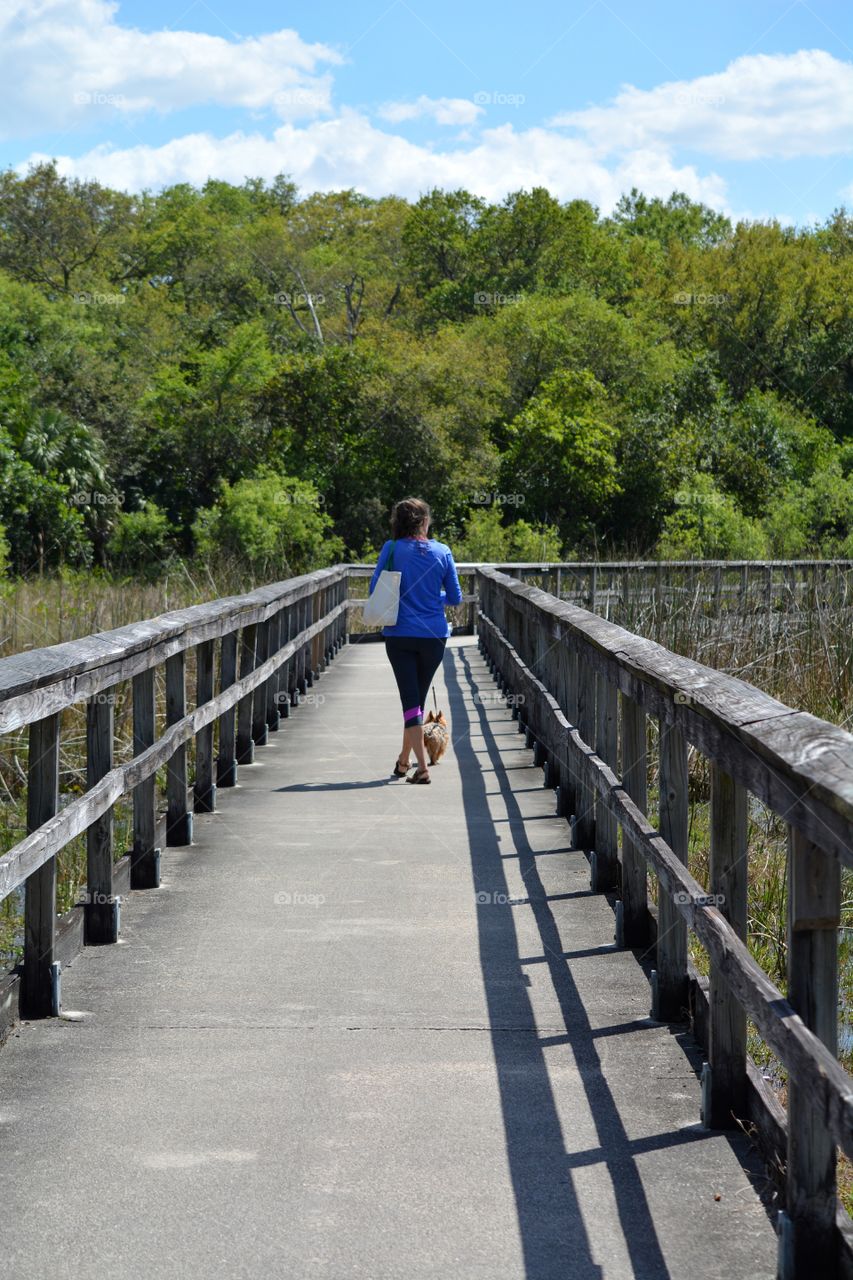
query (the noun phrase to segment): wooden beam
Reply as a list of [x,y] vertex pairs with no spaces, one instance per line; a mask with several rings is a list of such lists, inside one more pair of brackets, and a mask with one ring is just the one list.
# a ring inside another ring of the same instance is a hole
[[[22,1015],[28,1018],[39,1018],[54,1013],[52,968],[54,961],[56,902],[56,859],[53,855],[27,878],[25,889],[24,932],[24,969],[21,995]],[[34,832],[57,813],[59,805],[59,758],[60,718],[57,713],[31,724],[29,734],[27,805],[27,831]]]
[[[159,851],[156,847],[156,779],[153,774],[140,781],[133,792],[133,840],[131,852],[130,884],[133,889],[159,888]],[[156,736],[156,714],[155,673],[153,669],[146,669],[133,677],[133,754],[137,757],[154,744]]]
[[[118,907],[113,888],[113,811],[111,807],[94,819],[87,832],[87,883],[84,916],[86,945],[112,944],[118,940]],[[113,769],[114,719],[114,692],[98,693],[87,701],[87,788],[91,789]]]

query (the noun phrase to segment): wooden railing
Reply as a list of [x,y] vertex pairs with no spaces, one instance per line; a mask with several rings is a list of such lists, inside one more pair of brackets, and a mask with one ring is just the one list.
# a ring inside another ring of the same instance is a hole
[[[749,1125],[786,1166],[785,1209],[779,1216],[781,1276],[851,1274],[850,1221],[837,1205],[836,1145],[853,1160],[853,1081],[836,1060],[840,866],[853,866],[853,735],[781,703],[742,681],[692,662],[589,612],[488,567],[477,570],[480,644],[532,747],[557,793],[558,812],[573,816],[575,845],[589,851],[592,889],[615,894],[617,945],[656,949],[652,983],[652,1017],[680,1021],[701,989],[688,970],[687,930],[692,929],[710,958],[707,1006],[695,1020],[707,1033],[707,1062],[703,1075],[703,1120],[710,1127]],[[789,825],[789,934],[787,999],[774,985],[747,949],[748,795],[757,796]],[[688,872],[688,743],[709,759],[711,792],[710,881],[706,889]],[[747,1056],[747,1018],[788,1070],[787,1116]],[[650,715],[658,718],[660,808],[656,824],[647,816],[648,722]],[[657,914],[650,909],[648,868],[658,879]]]
[[[0,733],[29,726],[27,836],[0,858],[0,901],[24,885],[24,924],[21,1013],[29,1018],[59,1012],[59,963],[56,959],[56,854],[85,831],[87,843],[87,878],[84,899],[84,940],[92,945],[117,941],[120,906],[114,885],[113,808],[120,796],[133,794],[133,839],[129,859],[131,888],[147,888],[159,885],[160,827],[167,846],[191,843],[193,812],[213,812],[216,786],[235,786],[238,765],[251,762],[256,745],[262,745],[346,640],[347,567],[339,566],[266,587],[246,595],[217,600],[81,640],[20,654],[0,661]],[[59,762],[62,712],[83,700],[86,705],[87,791],[60,809]],[[114,707],[116,686],[132,680],[134,757],[120,766],[114,763]],[[155,673],[165,667],[165,724],[159,734],[156,726]],[[186,661],[195,650],[196,690],[194,710],[187,712]],[[164,825],[158,818],[155,774],[166,766],[166,808]],[[187,742],[195,737],[195,779],[188,792]],[[218,757],[214,759],[214,723],[218,724]],[[213,690],[218,667],[218,693]]]

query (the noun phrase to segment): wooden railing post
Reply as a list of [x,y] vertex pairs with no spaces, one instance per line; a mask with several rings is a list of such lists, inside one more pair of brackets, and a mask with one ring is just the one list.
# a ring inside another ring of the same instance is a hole
[[[578,657],[577,652],[569,640],[564,637],[560,647],[560,661],[559,665],[562,687],[562,698],[558,699],[569,725],[573,728],[577,728],[578,711],[578,694],[577,687]],[[565,780],[566,798],[561,805],[567,817],[571,818],[577,813],[578,797],[578,765],[574,747],[569,739],[567,746],[567,766]]]
[[[231,707],[219,716],[218,727],[217,784],[222,787],[231,787],[237,784],[237,769],[235,743],[235,708]],[[238,632],[235,630],[224,635],[222,639],[220,659],[220,675],[219,688],[222,693],[236,681]]]
[[[251,764],[254,759],[254,743],[252,735],[252,725],[253,693],[248,693],[241,698],[237,705],[237,739],[236,754],[237,764]],[[256,624],[249,624],[243,627],[241,636],[239,676],[242,678],[251,673],[255,666]]]
[[[266,681],[264,687],[265,714],[267,727],[270,732],[277,732],[279,728],[280,716],[278,708],[278,687],[281,667],[279,667]],[[275,657],[281,647],[281,639],[280,635],[282,611],[280,608],[272,615],[267,624],[267,658]]]
[[[299,698],[305,695],[309,686],[306,655],[306,645],[301,645],[297,652],[295,667],[296,679],[295,683],[296,695],[295,704],[298,705]],[[296,602],[295,609],[295,628],[294,637],[306,628],[307,608],[307,598],[303,597]]]
[[[179,846],[192,844],[192,812],[187,809],[188,790],[187,781],[187,743],[181,743],[176,749],[167,764],[167,799],[166,840],[167,846]],[[186,710],[185,650],[166,658],[166,725],[170,726],[184,718]]]
[[[591,860],[591,887],[594,892],[606,892],[618,884],[618,833],[616,817],[599,795],[596,801],[595,846]],[[595,751],[597,755],[615,770],[618,768],[618,689],[601,673],[597,675]]]
[[[213,778],[214,727],[212,722],[200,730],[196,735],[195,780],[194,785],[194,812],[212,813],[215,809],[216,787]],[[214,697],[214,640],[201,642],[196,648],[197,677],[196,682],[196,706],[202,706]]]
[[[596,706],[596,685],[594,673],[585,657],[579,653],[577,664],[577,693],[578,717],[577,726],[580,736],[589,747],[595,747]],[[575,811],[576,817],[573,842],[576,848],[591,850],[595,847],[595,793],[586,777],[585,762],[580,758],[579,763],[576,806]]]
[[[710,972],[708,1069],[703,1086],[703,1122],[708,1128],[733,1129],[746,1113],[746,1015],[743,1007],[713,964]],[[747,792],[717,763],[711,760],[710,847],[709,891],[715,903],[741,939],[746,939],[747,921],[748,851]]]
[[[797,831],[789,828],[788,1000],[804,1022],[833,1054],[837,1054],[838,996],[838,927],[840,922],[841,882],[840,864]],[[791,1229],[781,1232],[780,1270],[781,1280],[810,1275],[830,1278],[837,1275],[836,1196],[836,1147],[832,1136],[805,1089],[791,1076],[788,1083],[788,1150],[786,1184],[786,1210]]]
[[[256,746],[266,745],[268,741],[268,729],[266,709],[265,686],[261,685],[254,691],[252,721],[252,739]],[[259,667],[264,663],[269,655],[269,635],[270,621],[266,620],[257,624],[256,633],[256,649],[254,667]]]
[[[669,893],[661,886],[658,896],[658,928],[655,969],[652,978],[652,1018],[662,1021],[680,1021],[685,1017],[687,1006],[687,924]],[[688,859],[688,820],[689,816],[687,744],[681,730],[661,719],[659,723],[659,770],[659,829],[664,840],[686,867]]]
[[[51,857],[25,880],[24,935],[24,965],[21,996],[22,1014],[28,1018],[44,1017],[59,1011],[55,995],[58,985],[54,963],[56,904],[56,857]],[[59,755],[60,715],[55,714],[31,723],[29,730],[28,787],[27,794],[27,832],[33,832],[57,813],[59,805]]]
[[[277,721],[280,725],[280,720],[289,716],[288,674],[289,662],[285,662],[279,666],[276,673],[273,690]],[[288,606],[284,605],[277,614],[277,624],[278,632],[277,651],[286,645],[288,638],[287,622],[289,611]]]
[[[87,945],[109,944],[118,941],[119,911],[113,891],[113,809],[111,808],[90,825],[87,831],[87,885],[84,909],[84,937]],[[86,703],[87,785],[89,790],[113,768],[114,718],[114,690],[109,690],[90,697]]]
[[[617,941],[629,948],[643,946],[647,943],[649,934],[647,866],[642,852],[623,828],[622,839],[621,909],[621,921],[617,918]],[[621,712],[622,780],[627,793],[644,814],[647,807],[647,767],[646,712],[629,696],[623,692],[620,696]]]
[[[156,778],[153,774],[138,784],[133,791],[133,840],[131,854],[130,885],[132,889],[157,888],[160,883],[160,850],[156,845],[157,813]],[[156,715],[155,672],[153,666],[133,676],[133,752],[135,757],[154,744],[156,734],[155,723]]]

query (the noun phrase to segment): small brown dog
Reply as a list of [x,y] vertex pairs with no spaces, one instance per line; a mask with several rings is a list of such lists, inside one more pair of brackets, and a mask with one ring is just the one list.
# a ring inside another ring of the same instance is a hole
[[443,712],[439,711],[435,714],[430,711],[424,724],[424,745],[429,756],[431,765],[436,765],[447,750],[449,743],[449,732]]

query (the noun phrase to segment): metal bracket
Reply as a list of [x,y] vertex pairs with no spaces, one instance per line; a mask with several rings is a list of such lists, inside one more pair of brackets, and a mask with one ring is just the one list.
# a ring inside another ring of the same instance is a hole
[[50,967],[51,997],[51,1011],[52,1015],[58,1017],[61,1011],[61,977],[62,965],[60,961],[54,961]]
[[701,1122],[706,1128],[710,1128],[709,1119],[711,1113],[712,1091],[712,1069],[709,1062],[705,1061],[702,1066],[701,1079]]

